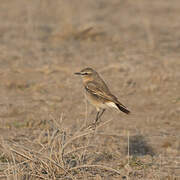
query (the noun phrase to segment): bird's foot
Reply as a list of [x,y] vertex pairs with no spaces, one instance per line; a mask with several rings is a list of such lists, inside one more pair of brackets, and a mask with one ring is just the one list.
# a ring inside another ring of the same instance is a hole
[[101,123],[99,122],[94,122],[90,124],[89,124],[87,128],[88,129],[92,130],[96,130],[96,127]]
[[91,123],[88,127],[89,130],[95,130],[97,125],[96,123]]

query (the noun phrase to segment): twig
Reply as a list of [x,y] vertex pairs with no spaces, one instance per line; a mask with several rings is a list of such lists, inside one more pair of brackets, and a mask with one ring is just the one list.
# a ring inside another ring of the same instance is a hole
[[93,133],[93,131],[88,131],[90,132],[83,133],[79,135],[73,137],[68,141],[63,145],[65,146],[62,146],[61,152],[62,156],[64,154],[64,150],[68,145],[69,144],[73,141],[79,138]]
[[31,176],[36,177],[42,179],[49,180],[49,178],[46,178],[36,174],[28,174]]
[[97,168],[104,169],[108,171],[114,172],[120,175],[121,173],[121,172],[117,170],[110,167],[109,167],[102,165],[80,165],[82,166],[77,166],[70,169],[70,171],[76,170],[82,168]]
[[75,152],[85,149],[95,147],[97,146],[89,145],[87,146],[80,147],[68,152],[64,153],[64,156],[66,156]]
[[[79,135],[73,137],[68,141],[63,145],[65,146],[62,146],[61,153],[62,157],[64,154],[64,149],[73,141],[81,137],[86,136],[95,132],[91,130],[88,131],[90,132],[86,132]],[[111,121],[112,121],[112,119],[107,121],[103,123],[96,127],[98,129],[103,126],[110,122]]]
[[71,138],[70,139],[70,140],[65,143],[62,147],[61,151],[60,152],[61,156],[61,160],[64,166],[65,166],[64,157],[64,151],[67,146],[73,141],[79,138],[90,134],[94,132],[91,131],[89,132],[88,132],[75,136]]
[[24,158],[29,160],[34,161],[34,160],[27,156],[11,148],[10,147],[10,151],[11,151],[19,155]]
[[87,124],[87,118],[88,110],[87,99],[86,95],[87,97],[86,93],[84,93],[85,99],[84,97],[85,101],[85,121],[84,122],[77,133],[75,134],[77,134],[85,128]]
[[65,172],[70,175],[70,177],[74,180],[76,180],[76,178],[70,173],[68,171],[58,164],[53,160],[47,157],[44,157],[47,159],[52,163],[61,169]]
[[129,142],[129,130],[128,133],[128,166],[129,164],[129,160],[130,150],[129,147],[130,149]]
[[98,129],[105,125],[113,120],[114,119],[112,119],[105,121],[105,122],[100,124],[100,125],[96,127]]
[[[43,157],[45,156],[42,157],[48,160],[55,165],[60,168],[66,173],[70,175],[70,177],[74,180],[76,180],[76,178],[65,169],[61,166],[58,164],[53,160],[47,157]],[[27,156],[23,154],[22,154],[19,152],[11,148],[10,150],[13,152],[14,152],[19,155],[29,160],[34,161],[34,160]],[[40,160],[38,161],[41,161],[44,165],[48,167],[48,165],[41,159],[37,157],[35,158]]]

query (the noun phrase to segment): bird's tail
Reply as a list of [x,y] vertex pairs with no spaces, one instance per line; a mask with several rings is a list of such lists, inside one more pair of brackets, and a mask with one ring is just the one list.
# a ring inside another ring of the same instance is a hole
[[127,114],[131,113],[130,112],[125,106],[120,103],[116,103],[116,104],[119,109],[120,110],[125,113]]

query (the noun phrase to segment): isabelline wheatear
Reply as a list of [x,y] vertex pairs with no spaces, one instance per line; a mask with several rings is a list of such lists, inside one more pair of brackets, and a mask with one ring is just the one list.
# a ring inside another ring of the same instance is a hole
[[104,112],[106,108],[112,107],[118,109],[127,114],[131,113],[130,112],[125,106],[118,101],[117,97],[116,97],[111,93],[109,89],[105,83],[96,71],[91,68],[86,68],[78,72],[74,73],[77,75],[81,75],[83,82],[84,87],[86,92],[88,101],[93,105],[96,107],[97,113],[95,121],[95,124],[101,116]]

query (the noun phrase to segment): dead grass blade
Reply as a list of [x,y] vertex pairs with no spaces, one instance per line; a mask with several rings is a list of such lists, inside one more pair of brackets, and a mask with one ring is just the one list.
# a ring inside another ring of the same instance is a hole
[[70,139],[69,138],[69,142],[68,140],[62,147],[61,152],[61,158],[64,165],[65,165],[63,157],[64,157],[64,152],[65,148],[75,140],[81,137],[86,136],[93,133],[93,131],[88,132],[84,133],[83,133],[79,135],[75,136]]
[[14,152],[15,153],[28,160],[34,161],[34,160],[26,155],[19,152],[11,148],[10,147],[10,151]]
[[76,180],[76,178],[64,168],[58,164],[53,160],[47,157],[45,158],[48,159],[48,160],[59,168],[62,168],[60,169],[64,170],[65,173],[69,174],[70,177],[74,180]]
[[79,165],[81,166],[77,166],[70,169],[70,171],[72,171],[83,168],[98,168],[113,172],[118,174],[121,175],[121,172],[117,170],[110,167],[109,167],[102,165]]
[[88,148],[92,148],[97,147],[93,145],[90,145],[86,146],[80,147],[68,152],[64,153],[64,156],[66,156],[73,153],[83,150]]
[[40,178],[40,179],[49,180],[49,178],[46,178],[36,174],[30,174],[31,177]]
[[[75,140],[84,136],[88,136],[87,135],[95,133],[94,132],[94,131],[90,129],[87,129],[87,132],[74,136],[73,137],[68,140],[70,141],[67,141],[62,147],[61,151],[61,155],[62,159],[64,155],[64,152],[65,148]],[[109,120],[103,123],[96,127],[96,129],[98,129],[110,122],[113,121],[111,120],[113,119]],[[63,161],[63,159],[61,160]]]

